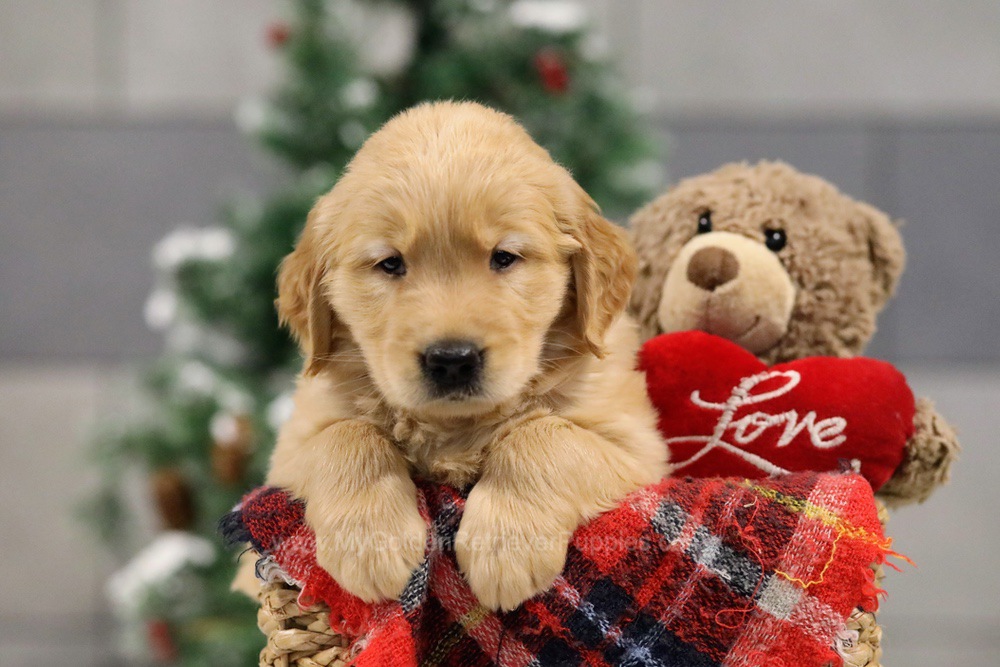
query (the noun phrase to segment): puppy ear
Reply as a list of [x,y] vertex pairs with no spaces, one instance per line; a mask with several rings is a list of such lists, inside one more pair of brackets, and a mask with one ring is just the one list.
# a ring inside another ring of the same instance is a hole
[[314,224],[316,213],[315,207],[310,214],[305,228],[293,252],[284,258],[278,272],[278,295],[276,306],[281,324],[288,327],[300,347],[306,354],[304,375],[315,375],[324,367],[332,351],[334,331],[336,318],[325,294],[323,281],[326,274],[326,268],[319,255],[315,237]]
[[564,230],[580,245],[571,258],[576,307],[576,317],[581,337],[591,352],[598,357],[604,357],[604,340],[610,326],[625,311],[636,276],[637,259],[624,230],[605,219],[594,201],[576,185],[577,213]]
[[873,270],[874,279],[872,289],[873,303],[881,309],[894,292],[905,265],[906,255],[901,236],[896,226],[886,214],[866,204],[859,204],[860,210],[866,229],[869,255]]

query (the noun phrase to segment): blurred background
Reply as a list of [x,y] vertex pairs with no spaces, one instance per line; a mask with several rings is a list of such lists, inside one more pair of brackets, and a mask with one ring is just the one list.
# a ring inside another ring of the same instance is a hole
[[[506,3],[499,0],[366,1],[360,0],[0,0],[0,535],[6,593],[0,600],[0,665],[104,665],[184,657],[190,664],[225,665],[198,641],[224,634],[257,649],[248,609],[219,600],[229,564],[201,534],[261,471],[270,433],[286,406],[287,377],[294,354],[273,330],[269,304],[273,265],[289,246],[311,198],[329,185],[353,148],[394,108],[428,95],[496,100],[520,115],[618,220],[668,184],[734,160],[783,159],[904,220],[910,264],[868,353],[894,362],[958,429],[965,450],[951,484],[921,506],[901,509],[889,523],[896,547],[919,565],[888,576],[882,615],[887,665],[996,665],[1000,647],[1000,521],[1000,448],[993,448],[991,420],[1000,414],[1000,343],[1000,4],[987,0],[960,2],[583,0]],[[182,600],[179,591],[206,580],[204,600]],[[249,635],[225,625],[231,614],[250,620]],[[322,30],[302,21],[325,11]],[[191,617],[216,619],[190,628]]]

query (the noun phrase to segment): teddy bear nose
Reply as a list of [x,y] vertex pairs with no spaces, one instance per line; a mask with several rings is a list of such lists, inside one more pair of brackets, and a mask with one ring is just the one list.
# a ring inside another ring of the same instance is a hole
[[712,246],[700,249],[691,257],[687,269],[687,277],[690,282],[706,291],[712,291],[734,279],[739,273],[739,263],[735,256],[729,251],[719,247]]

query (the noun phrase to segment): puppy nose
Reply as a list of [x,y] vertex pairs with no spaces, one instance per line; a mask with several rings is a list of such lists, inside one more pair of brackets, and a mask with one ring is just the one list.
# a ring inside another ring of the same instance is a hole
[[483,364],[483,351],[477,346],[469,341],[453,340],[447,340],[434,343],[426,348],[420,359],[423,373],[437,391],[445,393],[457,390],[472,388],[478,381]]
[[739,263],[735,256],[729,251],[719,247],[711,246],[700,249],[691,257],[687,269],[687,277],[690,282],[706,291],[712,291],[734,279],[739,273]]

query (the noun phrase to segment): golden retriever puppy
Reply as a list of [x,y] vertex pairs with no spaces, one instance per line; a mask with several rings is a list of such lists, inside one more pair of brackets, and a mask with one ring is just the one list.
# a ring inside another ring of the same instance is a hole
[[634,369],[638,335],[623,313],[634,278],[636,260],[622,232],[600,216],[592,200],[511,117],[475,104],[439,103],[420,105],[392,119],[363,145],[336,186],[315,204],[296,248],[282,263],[279,274],[278,313],[299,340],[307,359],[297,385],[294,414],[280,432],[267,480],[307,500],[306,520],[317,533],[317,561],[347,590],[369,601],[398,597],[423,555],[427,536],[415,499],[414,476],[472,489],[455,544],[457,559],[478,599],[487,607],[509,609],[550,586],[563,567],[569,537],[576,527],[667,472],[667,450],[658,433],[642,375]]

